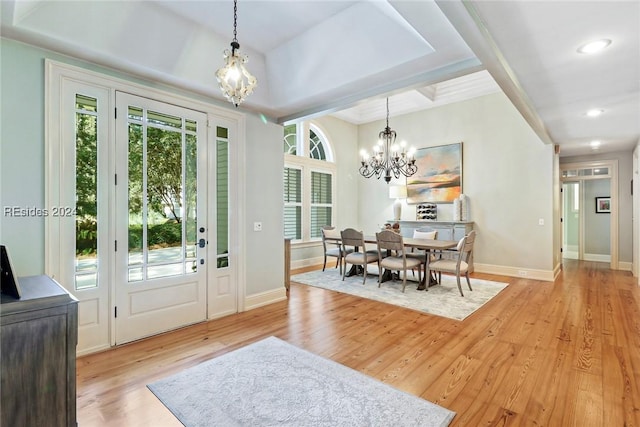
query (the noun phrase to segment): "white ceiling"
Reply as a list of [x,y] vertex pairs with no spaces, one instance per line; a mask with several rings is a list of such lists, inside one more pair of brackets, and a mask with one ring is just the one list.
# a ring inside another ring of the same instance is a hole
[[[601,140],[600,152],[631,150],[640,137],[640,2],[582,1],[517,1],[397,0],[342,1],[332,0],[238,0],[238,38],[242,52],[249,55],[248,69],[258,78],[258,87],[240,108],[263,114],[280,122],[330,113],[357,124],[385,118],[385,97],[389,96],[392,116],[503,90],[544,142],[560,145],[562,155],[591,154],[590,140]],[[113,1],[1,0],[1,36],[29,43],[147,78],[188,89],[221,100],[214,74],[233,36],[233,1]],[[602,36],[612,40],[611,46],[599,54],[588,56],[575,52],[582,43]],[[587,118],[584,113],[591,108],[606,110],[599,118]]]

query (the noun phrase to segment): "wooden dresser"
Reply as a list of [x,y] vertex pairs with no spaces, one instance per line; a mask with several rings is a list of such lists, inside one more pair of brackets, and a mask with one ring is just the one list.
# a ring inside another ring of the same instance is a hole
[[18,300],[3,294],[0,308],[1,406],[0,425],[13,427],[32,426],[76,426],[76,356],[77,334],[77,301],[61,286],[51,278],[43,275],[18,278],[23,296]]

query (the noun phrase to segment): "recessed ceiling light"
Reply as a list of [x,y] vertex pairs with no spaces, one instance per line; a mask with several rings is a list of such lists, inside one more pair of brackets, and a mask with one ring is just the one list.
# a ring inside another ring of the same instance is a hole
[[594,150],[599,148],[601,144],[601,142],[597,140],[595,140],[590,142],[590,145]]
[[604,113],[604,110],[602,109],[592,109],[588,111],[587,111],[586,115],[589,117],[597,117],[603,113]]
[[607,39],[601,39],[597,40],[584,44],[576,50],[580,53],[588,54],[592,54],[600,51],[605,48],[611,44],[611,40]]

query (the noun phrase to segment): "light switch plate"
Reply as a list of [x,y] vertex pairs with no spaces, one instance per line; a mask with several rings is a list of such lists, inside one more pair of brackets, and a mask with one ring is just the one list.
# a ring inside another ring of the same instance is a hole
[[254,231],[262,231],[262,222],[254,222]]

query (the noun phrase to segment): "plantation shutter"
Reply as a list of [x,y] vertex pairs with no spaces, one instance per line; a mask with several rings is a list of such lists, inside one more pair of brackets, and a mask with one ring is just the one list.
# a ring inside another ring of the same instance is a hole
[[326,225],[331,225],[332,215],[332,175],[328,173],[316,172],[311,172],[311,219],[310,228],[311,238],[321,238],[321,228]]
[[302,170],[293,168],[284,168],[284,237],[296,240],[300,240],[302,236]]

